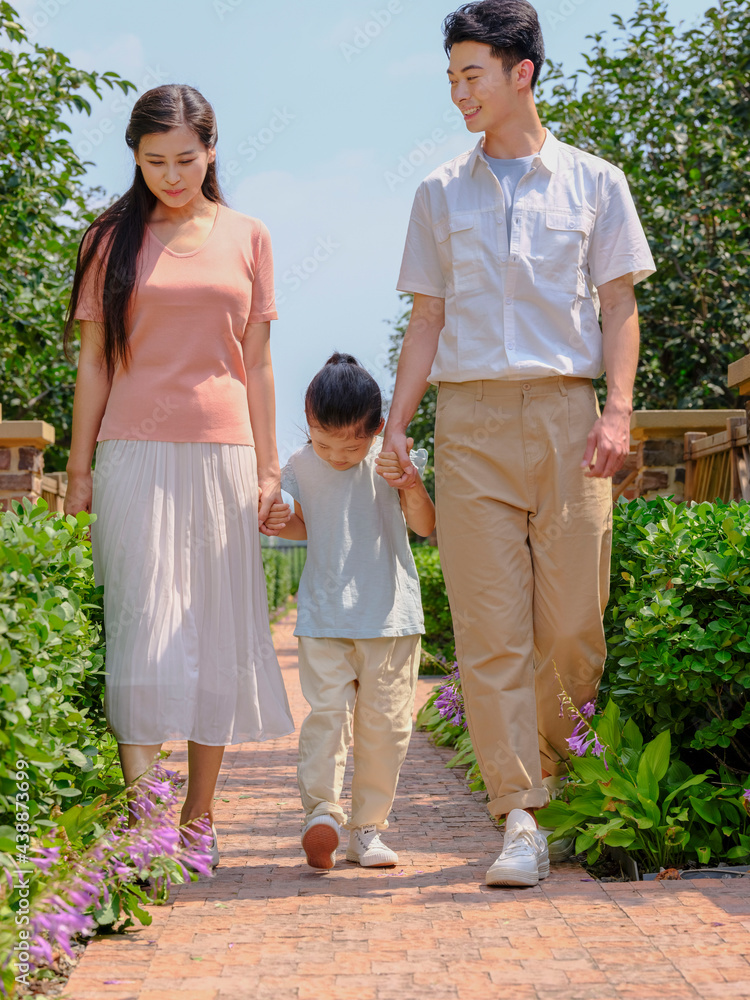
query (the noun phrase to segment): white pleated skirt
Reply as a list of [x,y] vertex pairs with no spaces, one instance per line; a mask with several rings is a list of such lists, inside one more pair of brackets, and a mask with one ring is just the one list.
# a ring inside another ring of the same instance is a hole
[[183,739],[216,746],[271,739],[290,734],[294,727],[271,636],[257,522],[258,489],[255,448],[242,445],[121,440],[99,442],[94,473],[92,544],[96,582],[104,587],[104,618],[106,638],[106,716],[119,743],[146,745]]

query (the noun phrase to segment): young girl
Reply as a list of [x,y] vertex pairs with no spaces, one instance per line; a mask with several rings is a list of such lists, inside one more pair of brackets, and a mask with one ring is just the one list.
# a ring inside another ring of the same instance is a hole
[[[346,859],[370,867],[396,865],[399,856],[381,841],[379,832],[385,829],[410,736],[423,621],[418,578],[407,535],[406,524],[422,537],[431,534],[435,520],[433,504],[419,477],[412,489],[397,491],[386,480],[403,475],[394,455],[380,455],[381,395],[377,383],[353,356],[335,353],[311,382],[304,399],[310,442],[292,456],[282,473],[282,486],[294,499],[294,514],[285,504],[273,507],[267,524],[287,539],[308,539],[307,559],[298,594],[299,669],[302,689],[311,709],[300,731],[298,779],[305,814],[302,842],[309,866],[332,869],[342,825],[350,830]],[[340,803],[348,747],[353,735],[354,749],[351,814],[348,821]]]
[[[225,744],[280,737],[294,730],[270,635],[257,525],[281,496],[274,428],[274,393],[269,347],[270,320],[276,318],[270,240],[264,224],[225,207],[216,178],[216,122],[210,103],[190,86],[166,85],[147,92],[135,103],[125,136],[136,162],[133,186],[95,221],[84,238],[77,265],[65,341],[79,319],[81,337],[65,513],[93,509],[97,516],[91,536],[97,582],[104,585],[107,718],[118,741],[124,777],[129,784],[147,769],[165,740],[188,740],[189,780],[180,822],[187,825],[203,815],[213,819],[213,798]],[[219,863],[214,831],[213,864]],[[96,446],[92,496],[92,455]],[[259,481],[263,505],[258,513]]]

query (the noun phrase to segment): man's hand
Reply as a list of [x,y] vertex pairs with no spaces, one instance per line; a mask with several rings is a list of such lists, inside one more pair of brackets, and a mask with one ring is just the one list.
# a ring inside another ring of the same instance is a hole
[[[385,446],[376,459],[376,470],[393,488],[413,488],[417,483],[416,471],[409,460],[408,463],[411,474],[407,476],[403,462],[396,451],[386,451]],[[413,438],[405,439],[405,453],[408,457],[413,445]]]
[[274,502],[266,519],[263,526],[265,529],[264,534],[271,535],[277,535],[286,527],[291,515],[291,508],[287,504],[280,502]]
[[630,451],[630,410],[618,410],[606,404],[601,417],[597,420],[587,438],[587,445],[581,466],[585,471],[584,475],[588,477],[605,478],[612,477],[623,465]]
[[602,414],[588,435],[587,446],[582,462],[586,477],[609,478],[622,467],[630,448],[630,419],[632,411],[633,387],[638,362],[639,342],[638,314],[632,273],[602,284],[598,289],[602,311],[603,353],[607,380],[607,401]]
[[[417,471],[411,462],[409,455],[414,439],[407,438],[405,433],[392,430],[386,428],[382,450],[376,461],[376,471],[392,486],[399,489],[410,489],[416,485],[418,477]],[[385,458],[389,475],[385,475],[386,467],[380,460]]]

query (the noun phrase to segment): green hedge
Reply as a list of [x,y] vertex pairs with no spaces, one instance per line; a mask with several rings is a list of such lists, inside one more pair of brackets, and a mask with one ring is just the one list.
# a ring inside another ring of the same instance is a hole
[[425,623],[425,634],[423,638],[423,663],[427,672],[435,673],[436,669],[451,670],[455,659],[455,644],[453,635],[452,620],[438,551],[436,547],[419,544],[412,548],[420,583]]
[[269,611],[271,612],[284,605],[288,597],[296,594],[304,565],[306,556],[306,546],[286,546],[282,547],[262,547],[263,564],[266,581]]
[[53,807],[64,809],[83,798],[110,788],[113,780],[106,777],[117,748],[107,731],[102,708],[103,666],[101,594],[94,584],[88,529],[91,516],[61,517],[49,514],[43,501],[34,507],[26,500],[21,511],[0,513],[0,767],[0,850],[12,850],[12,799],[15,792],[15,764],[20,756],[29,761],[29,817],[35,827],[49,825]]
[[615,509],[611,596],[605,619],[609,653],[603,687],[647,736],[669,729],[678,748],[701,752],[707,767],[717,761],[745,774],[750,768],[750,503],[706,503],[690,506],[659,498],[618,504]]

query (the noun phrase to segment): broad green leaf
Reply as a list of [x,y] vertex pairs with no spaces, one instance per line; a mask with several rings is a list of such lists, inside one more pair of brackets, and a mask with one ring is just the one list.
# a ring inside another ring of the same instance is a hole
[[647,769],[654,778],[658,784],[666,774],[669,766],[671,739],[669,731],[665,730],[657,735],[644,749],[639,766],[639,780],[641,773],[641,768]]
[[631,845],[635,839],[635,832],[631,829],[615,829],[608,832],[603,841],[610,846],[615,847],[627,847]]
[[709,800],[700,798],[690,795],[689,800],[694,811],[703,819],[707,822],[719,826],[721,823],[721,813],[719,807],[713,802]]

